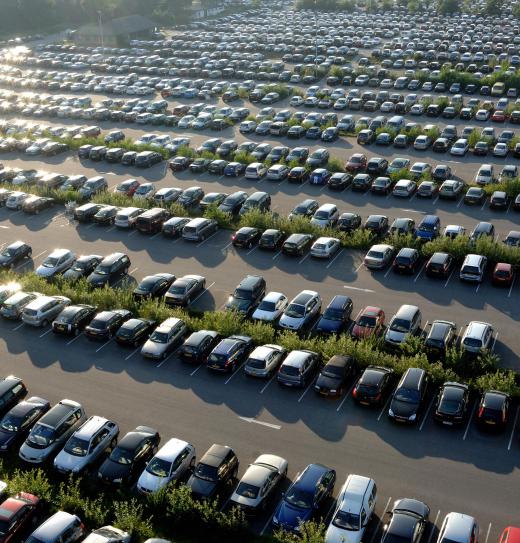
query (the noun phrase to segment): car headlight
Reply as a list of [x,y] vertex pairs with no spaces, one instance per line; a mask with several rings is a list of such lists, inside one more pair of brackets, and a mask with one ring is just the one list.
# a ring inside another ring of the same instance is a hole
[[272,520],[272,521],[274,525],[278,525],[279,524],[279,520],[278,519],[275,515]]
[[118,478],[116,479],[115,479],[111,482],[116,483],[122,483],[122,478]]
[[6,445],[2,445],[0,448],[1,450],[5,450],[9,447]]
[[388,412],[389,416],[393,417],[394,415],[394,411],[393,413],[392,409],[388,409],[390,410]]
[[330,393],[335,393],[338,391],[336,389],[332,389],[331,388]]
[[415,421],[417,416],[416,414],[412,414],[409,418],[410,421]]

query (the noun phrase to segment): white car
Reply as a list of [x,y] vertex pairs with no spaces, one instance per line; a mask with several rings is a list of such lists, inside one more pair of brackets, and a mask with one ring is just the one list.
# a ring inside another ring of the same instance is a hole
[[261,162],[255,162],[248,165],[245,171],[245,178],[248,179],[258,180],[264,177],[267,173],[267,169]]
[[371,247],[364,258],[364,265],[369,269],[381,269],[387,266],[390,262],[394,254],[395,250],[393,246],[386,244],[376,244]]
[[475,183],[479,185],[484,185],[488,184],[493,183],[495,178],[493,165],[489,164],[483,164],[479,169],[475,178]]
[[458,225],[450,224],[445,227],[443,234],[446,237],[450,237],[448,238],[454,239],[458,236],[462,236],[465,235],[466,231],[465,227]]
[[392,195],[398,197],[408,197],[412,195],[415,191],[418,185],[414,181],[405,179],[400,179],[395,185],[392,191]]
[[311,247],[310,252],[311,256],[317,258],[329,258],[337,253],[341,246],[340,240],[336,238],[330,237],[320,237],[315,241]]
[[268,169],[267,174],[267,178],[271,180],[281,181],[285,179],[288,175],[289,169],[286,165],[280,164],[275,164]]
[[501,157],[506,157],[508,153],[509,149],[507,144],[505,143],[497,143],[493,149],[492,153],[494,156]]
[[469,144],[467,139],[463,138],[459,138],[453,145],[450,150],[450,154],[454,156],[465,156],[469,149]]
[[293,107],[298,107],[304,104],[304,99],[300,96],[292,96],[288,104]]
[[339,217],[339,211],[336,205],[331,203],[327,203],[320,206],[316,211],[311,219],[311,223],[322,228],[334,226],[336,224]]
[[113,526],[106,526],[93,530],[83,541],[83,543],[130,543],[131,539],[131,535],[127,532]]
[[65,271],[72,266],[76,258],[75,254],[71,251],[67,249],[54,249],[44,260],[40,266],[36,270],[36,274],[41,277],[48,278],[54,277],[56,275]]
[[10,194],[5,204],[6,208],[13,210],[20,210],[23,203],[30,195],[24,192],[19,191],[15,191]]
[[253,133],[257,127],[257,123],[254,121],[250,120],[248,121],[244,121],[240,124],[239,129],[240,133],[244,134]]
[[152,493],[157,491],[183,476],[188,469],[192,469],[195,465],[196,459],[194,446],[187,442],[176,438],[172,438],[162,446],[156,454],[150,461],[140,476],[137,483],[137,489],[142,493]]
[[425,135],[419,135],[415,140],[413,146],[415,150],[426,150],[431,144],[431,139],[429,136]]
[[115,218],[114,225],[120,228],[130,228],[134,227],[138,216],[142,214],[145,210],[141,208],[133,207],[126,207],[118,211]]
[[274,322],[282,315],[288,304],[288,298],[282,293],[273,291],[266,294],[252,315],[252,319],[255,320],[269,322]]
[[490,115],[490,114],[489,110],[483,109],[479,109],[475,115],[475,120],[480,121],[486,121],[489,119]]
[[163,187],[154,194],[153,198],[156,203],[160,205],[176,201],[182,193],[182,189],[174,187]]
[[156,188],[154,184],[150,182],[144,183],[140,185],[134,194],[132,198],[136,200],[143,199],[152,199],[156,192]]

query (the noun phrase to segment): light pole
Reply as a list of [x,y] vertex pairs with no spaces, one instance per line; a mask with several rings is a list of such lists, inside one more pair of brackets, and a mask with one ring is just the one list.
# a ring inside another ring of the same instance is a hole
[[98,10],[98,22],[99,30],[100,40],[102,51],[102,56],[104,53],[104,40],[103,29],[102,18],[102,14],[101,10]]

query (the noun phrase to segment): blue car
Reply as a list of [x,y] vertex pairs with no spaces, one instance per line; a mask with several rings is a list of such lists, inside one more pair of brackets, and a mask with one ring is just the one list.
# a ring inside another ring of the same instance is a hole
[[416,229],[416,236],[422,241],[431,241],[440,235],[440,231],[441,225],[439,217],[436,215],[426,215],[421,221]]
[[353,307],[353,301],[347,296],[341,295],[337,295],[331,300],[324,313],[319,320],[315,328],[315,332],[320,333],[339,333],[347,327],[350,320]]
[[321,464],[309,464],[288,489],[278,506],[272,520],[273,528],[285,530],[289,532],[298,532],[300,523],[308,521],[318,516],[326,502],[332,495],[336,478],[336,471]]
[[245,171],[245,165],[241,163],[237,162],[231,162],[226,165],[226,166],[224,170],[224,175],[226,176],[233,177],[237,177],[243,175]]
[[327,184],[332,174],[327,169],[323,168],[318,168],[313,170],[310,176],[309,180],[311,184],[322,185]]

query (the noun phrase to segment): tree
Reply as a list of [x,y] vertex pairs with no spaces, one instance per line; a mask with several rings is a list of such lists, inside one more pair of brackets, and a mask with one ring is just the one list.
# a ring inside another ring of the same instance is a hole
[[461,11],[460,0],[438,0],[437,6],[437,10],[439,13],[444,15],[453,13]]
[[517,18],[520,18],[520,2],[516,3],[512,6],[512,15]]
[[484,13],[491,16],[495,15],[499,15],[501,11],[501,4],[500,0],[486,0],[486,3],[484,9]]

